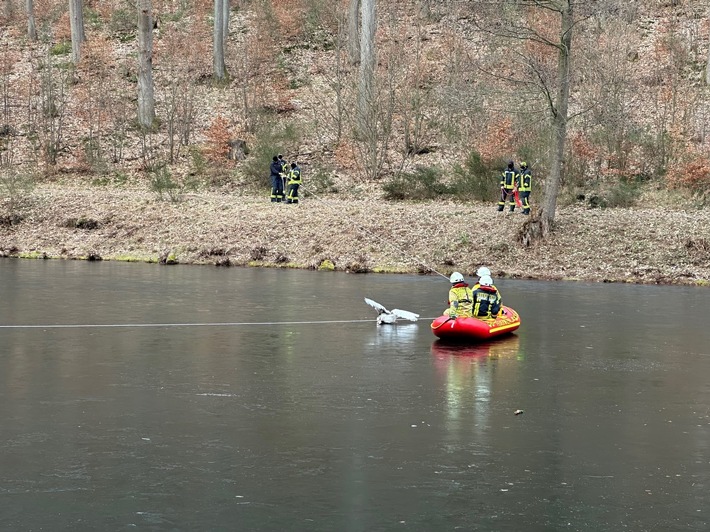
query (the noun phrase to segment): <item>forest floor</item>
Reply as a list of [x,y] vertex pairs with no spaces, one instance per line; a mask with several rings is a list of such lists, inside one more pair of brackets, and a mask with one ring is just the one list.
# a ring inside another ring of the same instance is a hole
[[184,195],[177,201],[162,199],[148,189],[42,184],[16,208],[14,216],[0,216],[0,255],[7,257],[137,261],[170,263],[332,269],[353,272],[450,273],[456,269],[469,276],[481,265],[489,266],[495,277],[659,284],[710,285],[710,211],[697,208],[691,202],[675,206],[649,200],[639,202],[639,208],[589,209],[582,206],[558,206],[553,233],[544,241],[527,248],[521,244],[519,234],[527,216],[497,212],[495,203],[415,202],[386,202],[373,193],[347,197],[340,195],[302,198],[299,205],[271,203],[267,194],[246,194],[236,190],[202,191]]

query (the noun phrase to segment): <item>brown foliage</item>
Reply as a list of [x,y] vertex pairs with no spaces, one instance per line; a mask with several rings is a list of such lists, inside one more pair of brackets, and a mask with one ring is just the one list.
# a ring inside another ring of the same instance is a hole
[[492,162],[502,158],[506,159],[511,157],[514,152],[515,140],[515,130],[511,118],[507,117],[503,117],[496,120],[491,120],[488,124],[485,135],[481,141],[479,147],[479,151],[483,160],[487,162]]
[[684,187],[689,189],[694,192],[705,193],[710,189],[710,157],[704,154],[697,153],[688,155],[685,160],[678,160],[669,166],[666,178],[668,185],[675,188]]
[[[536,33],[549,42],[555,43],[559,40],[560,17],[553,12],[535,8],[527,9],[526,22]],[[525,39],[524,46],[526,55],[540,64],[547,64],[552,67],[556,66],[557,56],[557,49],[536,39]]]
[[335,150],[334,156],[337,166],[353,172],[359,166],[355,147],[349,140],[341,139]]
[[172,78],[177,71],[187,73],[193,79],[210,75],[212,70],[212,57],[211,52],[212,42],[204,24],[200,23],[190,23],[178,27],[170,26],[163,30],[161,38],[155,41],[154,50],[154,62],[166,68]]
[[291,42],[296,41],[303,35],[303,24],[305,9],[304,0],[272,0],[272,4],[275,16],[276,16],[278,25],[277,29],[281,37],[287,41]]
[[94,80],[107,78],[111,72],[111,66],[115,63],[113,59],[113,43],[104,36],[96,36],[82,44],[82,57],[77,67],[79,72],[85,76]]
[[587,162],[594,160],[598,157],[598,149],[588,137],[588,136],[581,132],[572,133],[570,140],[570,147],[574,156]]
[[207,140],[207,144],[203,151],[206,156],[214,162],[220,162],[223,164],[228,157],[229,151],[229,142],[232,138],[227,120],[221,116],[217,116],[212,122],[210,127],[205,132],[205,136]]
[[57,42],[71,41],[71,34],[70,19],[68,9],[64,12],[62,14],[56,22],[53,31],[54,37]]

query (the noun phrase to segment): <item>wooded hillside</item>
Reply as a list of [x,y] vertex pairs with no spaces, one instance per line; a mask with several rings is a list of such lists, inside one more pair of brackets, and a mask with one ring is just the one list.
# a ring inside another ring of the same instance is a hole
[[[710,185],[710,103],[708,81],[710,17],[706,3],[692,0],[514,1],[401,0],[397,1],[256,0],[224,1],[155,0],[151,1],[3,0],[0,69],[0,173],[8,198],[32,180],[89,177],[94,184],[143,183],[160,193],[209,186],[266,188],[268,161],[277,152],[300,162],[312,192],[324,194],[377,186],[390,199],[448,196],[491,199],[501,165],[508,160],[526,160],[533,169],[538,190],[553,168],[560,79],[570,84],[560,189],[561,201],[581,199],[611,205],[635,198],[629,190],[643,182],[695,191],[701,204]],[[152,19],[152,73],[156,116],[147,127],[138,117],[140,66],[138,28]],[[553,7],[562,2],[575,7],[568,74],[559,75],[561,20]],[[71,4],[83,14],[85,40],[72,50]],[[217,47],[217,31],[227,31]],[[141,21],[140,9],[152,16]]]

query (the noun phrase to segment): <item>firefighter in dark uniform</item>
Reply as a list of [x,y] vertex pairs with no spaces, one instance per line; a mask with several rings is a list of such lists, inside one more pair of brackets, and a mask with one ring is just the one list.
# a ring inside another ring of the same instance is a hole
[[283,181],[281,176],[282,170],[281,162],[279,161],[278,156],[274,156],[270,166],[270,174],[272,187],[271,190],[271,202],[282,202],[284,196]]
[[299,188],[302,183],[301,171],[296,162],[292,162],[290,166],[291,166],[288,179],[288,192],[286,198],[286,203],[291,204],[298,204],[299,202],[298,192]]
[[502,306],[502,299],[498,290],[493,284],[493,281],[490,275],[483,275],[473,289],[473,316],[482,319],[493,319],[497,318]]
[[290,171],[290,166],[281,153],[277,155],[280,165],[281,163],[281,176],[283,183],[282,188],[283,186],[284,196],[287,189],[287,184],[288,178]]
[[506,170],[502,172],[500,181],[501,197],[500,201],[498,203],[498,211],[500,212],[504,211],[505,206],[508,201],[510,202],[510,212],[514,212],[515,206],[515,199],[514,195],[515,193],[517,172],[514,166],[514,162],[510,161]]
[[519,183],[518,190],[522,208],[523,209],[522,214],[526,215],[530,215],[530,206],[529,199],[531,191],[531,172],[526,162],[521,162],[520,166]]

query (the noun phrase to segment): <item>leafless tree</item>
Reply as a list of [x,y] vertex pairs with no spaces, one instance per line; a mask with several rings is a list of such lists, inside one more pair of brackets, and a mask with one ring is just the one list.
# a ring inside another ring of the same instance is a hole
[[[573,35],[578,24],[612,5],[614,1],[574,0],[474,0],[471,12],[475,12],[477,8],[495,18],[482,18],[475,14],[474,18],[479,29],[504,40],[512,47],[527,42],[553,50],[556,55],[555,72],[551,74],[532,57],[526,57],[524,47],[517,47],[515,52],[528,67],[529,79],[513,79],[513,74],[504,71],[503,76],[509,75],[516,87],[533,84],[546,103],[551,131],[548,166],[549,174],[546,179],[539,232],[543,237],[551,230],[555,217],[557,200],[564,174],[565,149],[567,138],[568,114],[572,76],[571,66]],[[553,15],[558,23],[553,37],[550,28],[539,28],[529,22],[531,15]]]
[[78,64],[81,58],[81,46],[86,39],[84,27],[83,12],[83,4],[82,0],[69,0],[69,6],[70,22],[72,46],[72,59],[74,64]]
[[152,32],[153,28],[152,5],[152,0],[138,0],[138,57],[139,61],[138,84],[138,118],[140,125],[144,128],[152,128],[155,118],[155,108],[154,87],[152,66],[153,48]]
[[224,54],[225,34],[225,19],[228,15],[224,12],[228,11],[227,0],[214,0],[213,46],[213,55],[214,75],[216,79],[223,80],[226,76],[226,68]]
[[67,89],[69,82],[70,73],[68,69],[62,69],[53,64],[48,52],[46,58],[36,66],[39,77],[39,93],[30,97],[34,99],[29,105],[36,107],[39,111],[36,116],[36,120],[29,125],[37,134],[37,150],[40,158],[47,165],[51,166],[56,165],[59,155],[64,150],[64,131],[66,126],[67,108],[69,99]]
[[570,0],[562,0],[558,2],[551,2],[548,8],[559,13],[560,19],[559,42],[555,44],[558,50],[557,79],[557,91],[554,102],[550,101],[550,109],[552,117],[552,143],[549,167],[550,173],[547,180],[543,202],[543,214],[542,218],[543,236],[548,232],[554,221],[558,194],[562,177],[567,134],[568,112],[570,88],[570,66],[574,19],[574,2]]
[[230,8],[230,0],[223,0],[223,39],[226,46],[226,41],[229,35]]
[[346,17],[347,37],[346,41],[347,45],[348,54],[351,64],[357,64],[360,60],[360,6],[361,0],[349,0],[348,5],[348,9]]
[[28,21],[28,39],[32,41],[37,41],[37,34],[35,21],[34,8],[34,0],[26,0],[26,9]]
[[365,129],[369,126],[365,123],[372,117],[375,95],[375,78],[376,56],[375,40],[376,28],[376,0],[361,0],[360,5],[360,61],[358,87],[357,115],[360,129]]

